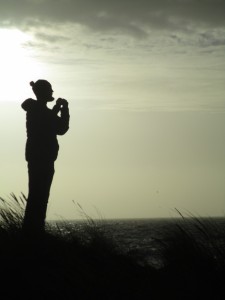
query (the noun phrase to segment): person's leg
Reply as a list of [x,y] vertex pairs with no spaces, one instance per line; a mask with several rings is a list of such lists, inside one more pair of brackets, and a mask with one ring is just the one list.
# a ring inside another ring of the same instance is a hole
[[42,224],[43,227],[45,222],[46,216],[47,208],[49,196],[50,194],[50,190],[54,174],[54,162],[47,162],[43,165],[42,174],[42,179],[41,184],[42,184],[41,188],[42,194],[40,198],[40,203],[37,215]]
[[28,162],[29,188],[29,192],[25,212],[23,226],[24,231],[32,233],[40,233],[44,231],[46,213],[50,189],[54,173],[54,162]]

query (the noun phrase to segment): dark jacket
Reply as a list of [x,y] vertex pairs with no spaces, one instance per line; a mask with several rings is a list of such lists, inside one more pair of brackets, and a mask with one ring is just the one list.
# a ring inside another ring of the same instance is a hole
[[57,116],[58,110],[55,105],[52,110],[40,102],[32,99],[28,99],[23,102],[21,106],[27,113],[26,121],[27,133],[27,139],[25,156],[27,161],[55,161],[57,157],[58,153],[59,147],[57,139],[57,135],[63,135],[68,131],[69,127],[69,112],[68,107],[64,107],[60,110],[61,112],[61,116]]

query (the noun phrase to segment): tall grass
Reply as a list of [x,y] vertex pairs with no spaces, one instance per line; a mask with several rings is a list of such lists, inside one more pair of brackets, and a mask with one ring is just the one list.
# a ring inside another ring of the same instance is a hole
[[[186,217],[177,210],[181,218],[180,220],[175,222],[168,239],[166,241],[162,241],[162,254],[165,260],[165,264],[177,264],[181,265],[183,262],[189,269],[194,264],[195,269],[200,263],[204,268],[206,260],[214,269],[225,269],[225,227],[221,226],[220,219],[205,218],[197,217],[192,214],[188,214]],[[183,260],[185,256],[186,260]],[[188,259],[190,263],[187,263]]]
[[193,215],[189,215],[185,217],[178,211],[181,219],[175,222],[168,238],[159,242],[161,246],[161,257],[164,262],[164,266],[161,271],[161,278],[168,290],[175,292],[177,298],[184,299],[225,299],[224,277],[225,275],[225,228],[218,222],[214,219],[197,217]]
[[88,216],[80,205],[79,208],[84,220],[81,227],[71,228],[66,221],[57,223],[53,226],[47,225],[45,234],[38,238],[32,239],[22,234],[22,223],[26,198],[23,194],[18,198],[13,194],[7,199],[0,198],[0,250],[1,264],[0,281],[2,285],[0,291],[0,299],[18,299],[18,290],[22,294],[24,299],[48,299],[52,297],[56,299],[97,299],[101,300],[126,299],[163,299],[172,297],[174,299],[208,299],[219,300],[225,299],[224,281],[225,271],[225,229],[211,219],[204,219],[193,215],[185,217],[177,210],[181,220],[175,222],[170,229],[171,234],[163,240],[157,240],[160,246],[159,250],[163,264],[162,269],[156,269],[146,264],[140,264],[139,255],[130,257],[129,252],[125,253],[104,228],[104,221],[97,222]]
[[52,297],[56,299],[105,299],[142,299],[149,298],[153,292],[150,283],[150,276],[146,276],[146,272],[153,272],[142,267],[128,256],[123,253],[113,240],[108,237],[97,223],[90,218],[84,215],[87,218],[81,230],[73,230],[68,226],[66,222],[55,224],[54,231],[51,226],[47,225],[45,234],[34,238],[22,234],[22,227],[23,213],[26,200],[23,195],[18,198],[12,194],[8,200],[1,199],[0,219],[0,257],[3,258],[1,262],[0,283],[1,281],[0,295],[0,299],[5,299],[18,298],[18,291],[22,292],[23,299],[48,299]]
[[20,194],[22,195],[20,197],[16,197],[16,195],[12,193],[11,194],[7,200],[1,197],[0,198],[0,235],[3,234],[13,234],[19,232],[17,231],[21,231],[24,212],[24,210],[26,203],[26,198],[24,194]]

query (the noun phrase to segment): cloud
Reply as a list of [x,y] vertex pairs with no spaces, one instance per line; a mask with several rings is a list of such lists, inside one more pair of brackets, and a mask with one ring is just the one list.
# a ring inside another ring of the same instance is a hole
[[46,26],[53,23],[58,24],[79,24],[93,30],[103,32],[110,31],[114,31],[132,35],[136,37],[144,37],[148,35],[151,30],[164,30],[181,31],[194,30],[198,27],[209,28],[225,28],[225,0],[140,0],[136,1],[124,0],[46,0],[22,0],[18,1],[10,0],[0,0],[0,17],[2,25],[6,25],[23,26],[27,28],[32,27]]
[[225,38],[221,32],[221,35],[218,35],[218,33],[206,32],[199,34],[199,46],[201,47],[218,46],[225,46]]
[[43,40],[43,41],[52,42],[57,42],[59,41],[64,42],[69,40],[69,38],[61,35],[57,35],[44,33],[37,33],[35,34],[37,38]]

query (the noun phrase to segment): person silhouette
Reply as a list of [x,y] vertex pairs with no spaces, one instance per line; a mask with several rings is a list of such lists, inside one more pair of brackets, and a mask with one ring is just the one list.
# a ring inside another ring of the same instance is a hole
[[55,170],[54,169],[54,163],[57,158],[59,147],[57,139],[57,135],[63,135],[69,130],[69,112],[68,103],[65,99],[59,98],[53,108],[51,109],[47,107],[47,103],[54,101],[52,86],[47,80],[40,79],[35,82],[29,82],[36,97],[36,100],[30,98],[24,101],[21,106],[26,112],[26,121],[27,137],[25,155],[26,160],[28,163],[28,194],[22,228],[24,232],[33,234],[34,233],[43,233],[45,229],[45,223],[47,207],[51,186]]

